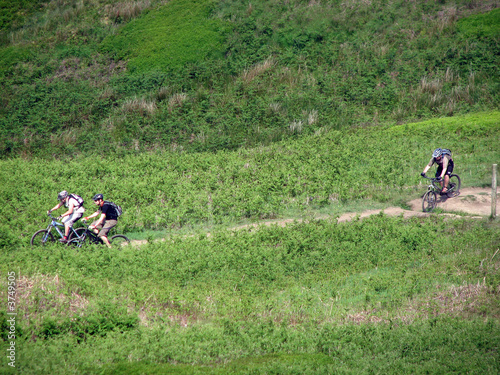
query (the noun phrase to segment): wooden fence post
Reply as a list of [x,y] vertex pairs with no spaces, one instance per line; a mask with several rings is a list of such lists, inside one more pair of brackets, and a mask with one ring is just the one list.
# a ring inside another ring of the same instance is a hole
[[492,183],[491,204],[491,217],[492,219],[496,218],[496,214],[497,194],[497,164],[493,164],[492,172]]

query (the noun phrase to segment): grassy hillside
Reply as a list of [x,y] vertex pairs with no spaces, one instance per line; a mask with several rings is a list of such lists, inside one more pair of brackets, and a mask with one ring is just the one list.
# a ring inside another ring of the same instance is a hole
[[[491,163],[498,159],[499,111],[382,128],[358,128],[347,132],[333,131],[253,149],[228,152],[183,154],[168,152],[104,159],[87,156],[68,161],[18,158],[0,161],[0,215],[6,219],[0,225],[0,269],[3,275],[16,273],[16,369],[6,369],[4,373],[96,374],[165,373],[194,374],[254,374],[339,373],[497,373],[499,341],[500,230],[497,221],[433,218],[390,218],[383,215],[339,224],[333,219],[232,232],[212,226],[210,237],[198,230],[180,231],[179,226],[194,227],[196,223],[215,224],[239,219],[277,216],[294,207],[307,215],[321,207],[337,208],[359,198],[403,203],[423,192],[418,175],[432,150],[429,139],[453,148],[458,170],[466,186],[488,184]],[[47,221],[43,212],[55,203],[56,193],[64,186],[83,195],[90,209],[90,197],[99,190],[123,205],[125,211],[118,230],[171,227],[166,241],[150,241],[142,246],[117,249],[90,246],[77,251],[58,244],[32,248],[29,244],[30,235]],[[7,315],[2,311],[0,317],[4,344],[10,328]],[[7,281],[2,282],[0,298],[7,307]]]
[[0,155],[5,158],[17,155],[46,157],[94,153],[107,154],[156,150],[210,151],[260,145],[331,129],[343,130],[358,124],[399,123],[498,108],[498,38],[500,34],[500,14],[495,1],[387,2],[383,1],[353,2],[254,1],[250,4],[233,1],[167,1],[59,0],[49,2],[25,1],[22,10],[16,2],[2,2],[4,18],[0,31],[0,86],[3,92],[0,110]]
[[[500,231],[498,220],[444,217],[440,215],[409,219],[380,215],[338,224],[335,215],[356,205],[403,206],[426,190],[420,174],[435,147],[450,147],[464,187],[490,185],[492,164],[500,158],[499,65],[500,10],[497,1],[343,1],[123,0],[0,0],[0,275],[0,333],[2,348],[9,353],[15,345],[15,368],[3,357],[0,374],[338,374],[500,373]],[[59,243],[30,247],[30,236],[48,223],[45,212],[56,204],[57,193],[65,189],[83,196],[88,215],[95,209],[90,197],[99,192],[125,209],[116,230],[147,243],[118,249],[91,245],[76,251]],[[235,231],[226,230],[235,223],[285,217],[305,218],[304,222]],[[319,211],[330,219],[314,220]]]

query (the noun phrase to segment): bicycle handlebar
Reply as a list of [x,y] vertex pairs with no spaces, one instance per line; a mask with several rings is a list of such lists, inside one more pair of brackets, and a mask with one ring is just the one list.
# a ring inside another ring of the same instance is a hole
[[52,215],[51,213],[47,213],[47,216],[51,218],[52,220],[56,220],[57,222],[57,218]]

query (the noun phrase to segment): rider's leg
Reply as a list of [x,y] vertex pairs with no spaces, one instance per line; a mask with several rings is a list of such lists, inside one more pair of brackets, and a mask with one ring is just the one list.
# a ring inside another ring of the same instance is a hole
[[108,248],[111,248],[111,245],[107,237],[108,236],[100,236],[99,238],[105,243]]
[[[441,176],[442,170],[442,166],[438,166],[435,177],[437,178]],[[444,184],[443,186],[444,182],[443,180],[440,181],[441,191],[443,191],[445,185]]]
[[447,173],[444,177],[444,186],[442,188],[443,193],[446,192],[449,184],[449,180],[450,178],[448,174]]
[[63,242],[66,242],[68,238],[70,229],[73,224],[74,215],[73,214],[63,218],[62,221],[64,225],[65,228],[64,233],[64,238],[59,241]]
[[111,246],[107,237],[108,234],[111,229],[117,224],[117,220],[106,220],[103,226],[98,235],[99,239],[100,237],[104,243],[110,248]]
[[445,193],[449,190],[448,189],[450,177],[453,171],[454,165],[453,161],[451,160],[450,159],[444,178],[444,187],[442,188],[442,192]]
[[63,241],[67,240],[69,236],[69,232],[74,223],[81,218],[83,214],[77,212],[73,212],[73,213],[63,218],[62,222],[64,223],[65,229],[65,235]]
[[[98,225],[100,226],[97,226],[93,229],[91,230],[96,234],[98,234],[101,228],[102,228],[102,224]],[[96,225],[97,221],[93,221],[95,222],[92,222],[91,226],[92,226]]]

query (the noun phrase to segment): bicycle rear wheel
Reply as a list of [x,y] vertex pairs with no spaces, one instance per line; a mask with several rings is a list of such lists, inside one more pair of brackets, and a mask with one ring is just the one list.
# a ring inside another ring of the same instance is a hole
[[430,212],[436,207],[437,203],[437,196],[435,192],[433,191],[427,191],[424,196],[423,198],[422,205],[423,212]]
[[45,229],[43,229],[36,232],[35,233],[32,237],[30,242],[32,246],[43,246],[48,243],[52,243],[56,241],[55,240],[53,236],[50,232]]
[[448,189],[447,193],[448,197],[453,197],[458,196],[460,192],[461,182],[460,177],[455,174],[451,174],[450,177],[448,185]]
[[123,246],[130,244],[130,241],[126,236],[122,235],[118,234],[120,235],[115,235],[110,238],[109,240],[110,244],[112,244],[115,248],[115,246],[119,249]]

